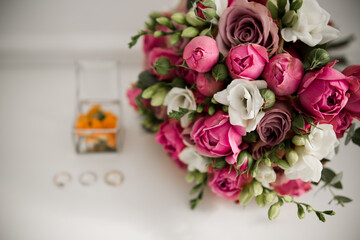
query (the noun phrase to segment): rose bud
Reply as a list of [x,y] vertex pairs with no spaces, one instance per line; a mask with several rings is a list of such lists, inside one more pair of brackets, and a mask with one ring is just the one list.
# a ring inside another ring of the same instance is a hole
[[194,70],[198,72],[207,72],[211,70],[213,66],[217,63],[219,57],[219,53],[216,42],[213,38],[206,36],[198,36],[191,40],[186,46],[184,50],[183,57],[189,67]]
[[224,85],[224,82],[222,81],[216,81],[210,73],[207,77],[205,73],[199,73],[196,79],[196,83],[198,91],[203,95],[209,97],[211,96],[222,89]]
[[201,0],[203,1],[199,1],[196,6],[196,12],[197,16],[205,20],[212,20],[216,15],[216,6],[214,2],[213,1],[205,0]]
[[260,76],[264,69],[265,65],[268,61],[268,56],[266,48],[256,44],[251,44],[249,45],[239,45],[230,49],[229,53],[226,59],[226,64],[228,68],[230,75],[233,79],[243,78],[252,79],[256,79]]
[[293,94],[298,88],[304,74],[304,71],[302,63],[299,59],[293,57],[289,54],[283,53],[285,54],[280,54],[276,55],[266,64],[263,75],[264,80],[268,83],[268,88],[272,90],[277,96],[281,96]]
[[176,51],[172,49],[154,48],[150,53],[149,57],[150,65],[151,67],[150,72],[158,76],[158,80],[166,80],[174,78],[176,75],[175,68],[172,68],[169,72],[169,73],[165,75],[161,75],[158,73],[153,69],[154,65],[157,61],[159,58],[163,57],[168,59],[171,65],[175,65],[181,57]]

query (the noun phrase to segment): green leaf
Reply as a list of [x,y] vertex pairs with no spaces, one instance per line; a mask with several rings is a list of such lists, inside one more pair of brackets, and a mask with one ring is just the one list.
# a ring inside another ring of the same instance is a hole
[[352,199],[349,198],[344,196],[343,196],[338,195],[334,196],[334,199],[330,201],[336,200],[338,202],[336,203],[344,207],[344,204],[347,203],[352,202]]
[[354,135],[355,128],[355,124],[351,124],[353,125],[351,126],[345,140],[344,144],[346,145],[351,141],[352,137],[353,133]]
[[352,142],[357,145],[360,146],[360,128],[357,128],[352,136]]
[[329,184],[332,185],[334,185],[338,183],[342,180],[343,174],[343,172],[340,172],[340,173],[333,177],[333,178],[330,182]]
[[183,116],[187,114],[190,110],[186,109],[180,107],[178,111],[173,110],[173,111],[168,114],[169,118],[173,119],[174,117],[177,120],[181,119]]
[[[331,186],[336,188],[338,189],[342,189],[343,187],[341,182],[342,174],[343,173],[338,174],[338,175],[332,170],[328,168],[323,168],[321,180],[325,182],[325,186],[327,185],[331,185]],[[340,180],[338,180],[339,178]]]
[[224,168],[227,164],[226,160],[223,158],[216,158],[212,164],[213,168],[217,170],[220,169]]
[[146,71],[141,72],[138,77],[138,80],[135,85],[138,88],[145,89],[157,83],[158,82],[155,76],[151,74],[148,70],[144,70]]

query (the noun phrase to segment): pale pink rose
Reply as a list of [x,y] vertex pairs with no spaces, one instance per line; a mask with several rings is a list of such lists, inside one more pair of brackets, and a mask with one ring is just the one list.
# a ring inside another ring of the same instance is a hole
[[161,144],[162,144],[165,152],[169,153],[173,160],[181,167],[185,167],[185,164],[179,160],[179,155],[181,151],[185,148],[185,145],[182,140],[181,135],[181,134],[183,130],[180,125],[179,122],[171,121],[167,121],[160,125],[160,129],[155,135],[156,141]]
[[230,76],[234,79],[243,78],[252,79],[256,79],[260,76],[264,69],[265,65],[268,61],[268,56],[266,48],[256,44],[251,44],[247,45],[244,44],[231,48],[228,55],[226,59],[226,64],[228,68]]
[[346,111],[348,111],[351,115],[359,120],[360,120],[360,65],[354,65],[347,67],[342,73],[346,76],[348,76],[348,81],[350,85],[350,97],[346,106],[345,107]]
[[219,170],[215,170],[215,172],[211,173],[208,185],[213,193],[226,199],[233,200],[238,200],[239,195],[245,185],[249,184],[252,180],[251,174],[241,174],[237,176],[236,172],[233,167],[230,172],[229,166]]
[[126,93],[129,103],[134,109],[136,111],[138,110],[138,106],[135,99],[142,93],[142,90],[139,88],[137,88],[133,86],[132,87],[128,89]]
[[296,92],[299,86],[304,74],[304,70],[302,62],[297,58],[292,57],[290,54],[284,53],[273,56],[266,65],[263,74],[263,78],[268,84],[268,88],[270,89],[278,96],[290,95]]
[[162,81],[163,80],[167,80],[172,79],[176,77],[176,73],[175,68],[171,69],[169,73],[166,75],[161,75],[159,74],[153,69],[152,68],[156,60],[161,57],[165,57],[169,59],[169,60],[172,65],[176,65],[176,64],[181,57],[174,49],[167,48],[169,49],[158,48],[154,48],[150,53],[149,58],[149,65],[150,63],[149,69],[151,73],[157,76],[158,80]]
[[224,85],[224,81],[216,81],[210,73],[209,76],[209,80],[205,73],[199,73],[196,79],[196,85],[198,90],[202,95],[210,97],[214,95],[214,94],[222,89]]
[[333,128],[336,134],[337,139],[338,138],[342,138],[346,130],[351,126],[353,119],[352,114],[345,110],[343,110],[328,123],[334,126],[333,127]]
[[305,114],[315,119],[315,121],[324,123],[329,122],[344,108],[348,101],[349,95],[349,85],[347,81],[346,76],[333,68],[335,62],[324,67],[317,71],[311,71],[306,73],[300,85],[298,100],[294,102],[294,107]]
[[289,195],[294,197],[298,197],[304,194],[312,189],[311,184],[311,182],[305,182],[300,179],[292,180],[287,179],[283,171],[279,170],[277,173],[277,177],[275,182],[270,184],[271,187],[280,195]]
[[197,152],[205,156],[212,157],[216,158],[225,156],[226,161],[230,164],[236,163],[237,157],[241,150],[239,147],[242,142],[242,136],[246,136],[246,131],[244,127],[232,125],[230,124],[228,115],[221,111],[217,111],[213,116],[203,117],[199,119],[195,122],[192,130],[191,137],[194,141]]
[[278,28],[272,18],[268,9],[264,5],[252,2],[248,2],[245,0],[237,0],[221,14],[219,22],[219,31],[216,39],[220,52],[226,56],[231,48],[239,44],[252,43],[260,45],[266,48],[271,55],[275,53],[278,47],[279,38],[278,33]]
[[207,72],[211,70],[213,66],[217,63],[219,56],[219,52],[217,47],[216,42],[213,38],[206,36],[199,36],[192,39],[186,46],[183,53],[183,57],[186,62],[190,68],[198,72]]

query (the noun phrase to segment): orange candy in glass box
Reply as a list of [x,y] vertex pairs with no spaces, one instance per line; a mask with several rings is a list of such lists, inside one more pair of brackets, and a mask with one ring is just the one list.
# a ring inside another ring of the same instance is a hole
[[79,152],[95,152],[116,151],[116,136],[117,120],[117,116],[112,113],[108,111],[104,111],[99,105],[95,105],[85,114],[79,114],[76,121],[75,125],[76,135],[79,139],[78,144],[79,144],[78,149]]

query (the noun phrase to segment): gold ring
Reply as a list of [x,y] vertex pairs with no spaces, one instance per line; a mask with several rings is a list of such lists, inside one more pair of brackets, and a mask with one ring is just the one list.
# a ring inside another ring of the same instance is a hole
[[55,185],[56,186],[61,188],[65,186],[66,184],[70,183],[72,179],[71,174],[65,171],[57,173],[56,173],[53,178],[53,182]]
[[124,178],[123,174],[119,171],[115,170],[113,170],[106,173],[104,179],[106,183],[107,184],[111,186],[117,186],[121,185],[124,179]]
[[93,184],[97,181],[97,176],[94,172],[90,171],[85,172],[81,173],[78,180],[79,180],[80,184],[82,184],[84,186],[89,186]]

